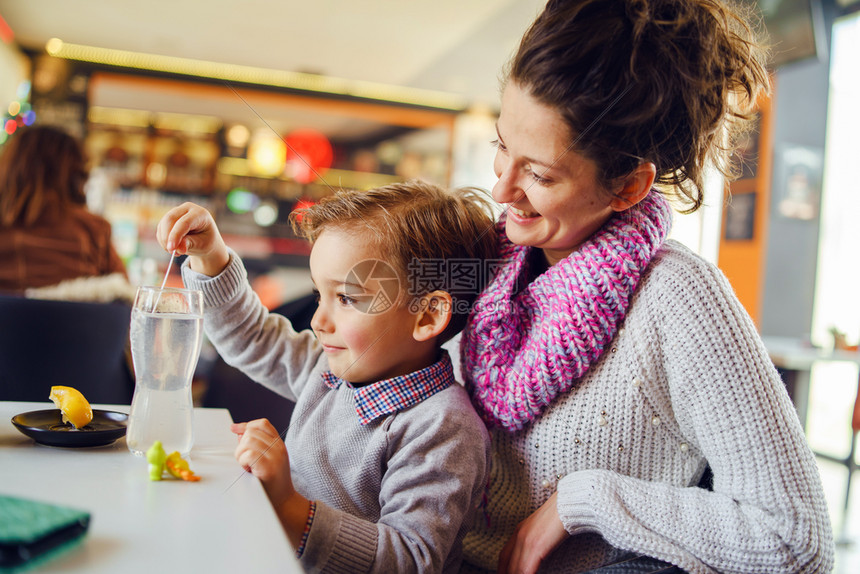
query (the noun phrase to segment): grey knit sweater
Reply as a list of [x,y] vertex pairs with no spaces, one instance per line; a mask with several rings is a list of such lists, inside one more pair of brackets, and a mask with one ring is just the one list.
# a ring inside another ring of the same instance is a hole
[[[789,398],[753,324],[720,271],[677,243],[669,240],[655,257],[637,289],[624,324],[609,349],[567,394],[558,398],[534,423],[517,433],[493,429],[489,504],[464,542],[466,561],[471,565],[494,570],[499,552],[518,524],[558,490],[558,510],[566,530],[572,535],[548,560],[544,572],[581,572],[631,551],[667,560],[692,573],[733,572],[748,574],[785,572],[826,573],[832,568],[834,551],[831,526],[817,466]],[[695,487],[707,462],[715,474],[713,492]]]
[[226,362],[244,371],[250,378],[297,402],[286,438],[294,486],[303,496],[317,501],[316,513],[300,562],[308,572],[455,572],[460,567],[462,541],[485,488],[489,462],[489,436],[462,386],[454,384],[411,407],[360,425],[351,386],[341,384],[336,390],[326,386],[320,375],[329,369],[323,351],[311,331],[295,332],[284,317],[268,313],[250,287],[240,259],[231,253],[231,264],[214,279],[191,271],[186,262],[182,270],[184,285],[204,291],[204,327],[207,335]]

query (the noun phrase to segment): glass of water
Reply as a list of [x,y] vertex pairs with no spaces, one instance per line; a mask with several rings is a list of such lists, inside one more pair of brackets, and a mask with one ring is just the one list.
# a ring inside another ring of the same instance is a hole
[[136,382],[128,423],[126,439],[129,450],[136,455],[143,456],[156,440],[160,441],[167,453],[177,451],[184,457],[190,453],[193,443],[193,405],[191,389],[192,378],[198,361],[202,343],[203,300],[201,291],[185,289],[144,286],[138,288],[131,314],[130,339]]

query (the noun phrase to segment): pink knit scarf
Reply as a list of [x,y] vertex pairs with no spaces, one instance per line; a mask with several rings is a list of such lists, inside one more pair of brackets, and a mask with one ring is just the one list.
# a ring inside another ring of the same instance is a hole
[[633,293],[644,271],[664,240],[671,225],[671,208],[658,192],[651,192],[647,198],[632,208],[614,215],[605,226],[572,254],[549,269],[517,292],[516,287],[524,282],[530,248],[512,244],[503,233],[500,257],[507,262],[476,301],[473,314],[462,336],[461,350],[464,379],[479,412],[491,426],[498,424],[510,431],[519,430],[538,416],[559,394],[567,392],[600,356],[615,335],[626,314]]

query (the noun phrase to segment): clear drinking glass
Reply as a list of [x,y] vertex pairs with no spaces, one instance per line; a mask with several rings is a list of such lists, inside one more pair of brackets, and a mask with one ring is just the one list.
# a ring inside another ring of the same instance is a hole
[[130,452],[143,457],[154,441],[160,440],[167,454],[177,450],[184,458],[190,453],[193,443],[193,406],[191,388],[192,379],[198,361],[202,343],[203,304],[201,291],[176,288],[164,288],[144,286],[138,288],[131,314],[130,339],[136,382],[128,423],[126,439]]

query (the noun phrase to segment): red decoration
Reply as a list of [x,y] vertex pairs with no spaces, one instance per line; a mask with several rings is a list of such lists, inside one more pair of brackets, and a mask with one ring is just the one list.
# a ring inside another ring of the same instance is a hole
[[311,129],[299,129],[288,134],[284,140],[287,146],[287,173],[297,182],[305,184],[320,178],[331,165],[333,160],[333,150],[330,142],[323,134]]
[[5,20],[0,15],[0,40],[7,44],[12,44],[14,40],[14,32]]

